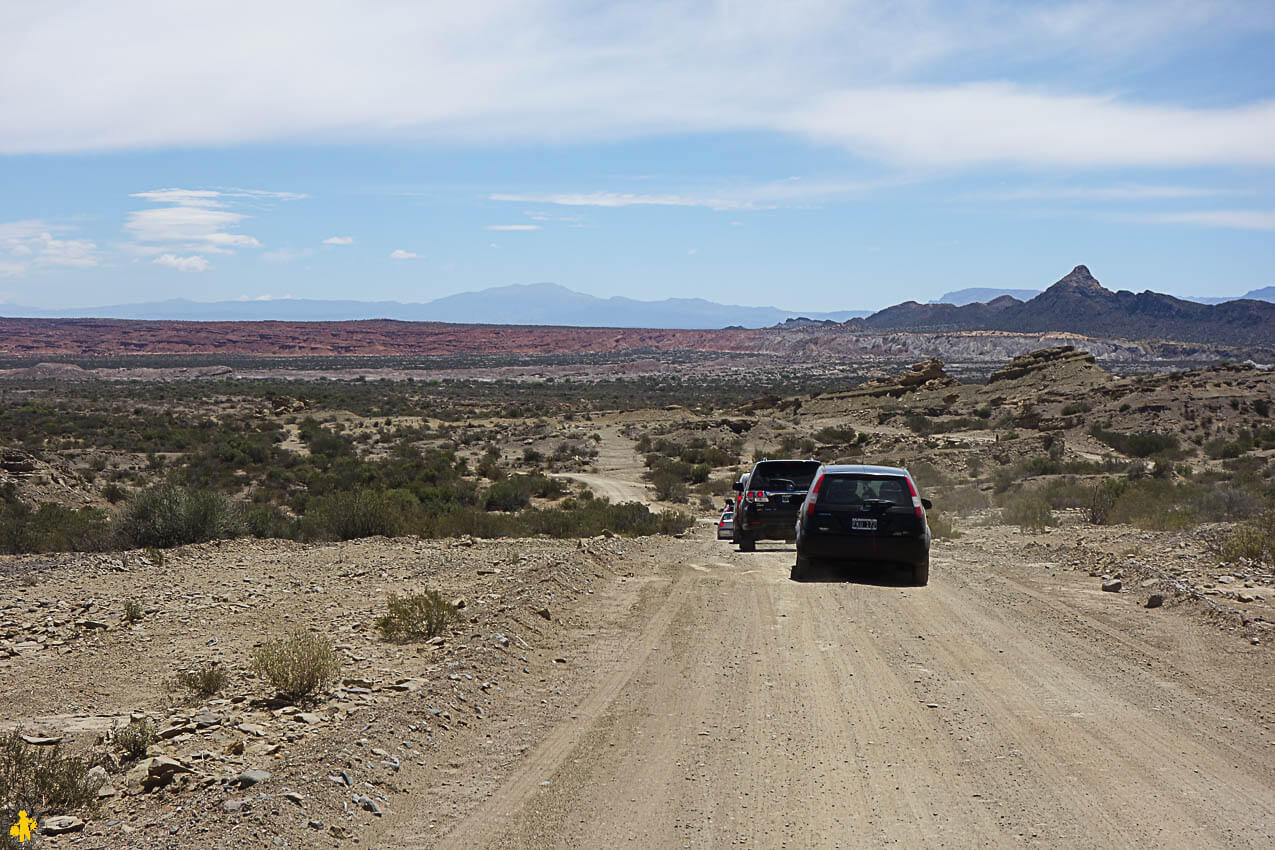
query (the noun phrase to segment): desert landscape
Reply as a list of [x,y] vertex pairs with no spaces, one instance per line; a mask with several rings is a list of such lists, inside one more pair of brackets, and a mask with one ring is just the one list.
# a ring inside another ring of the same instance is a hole
[[[570,353],[578,336],[548,339],[553,351],[345,358],[173,355],[161,337],[144,353],[40,351],[35,362],[12,356],[0,372],[1,520],[0,684],[8,792],[24,787],[51,847],[416,847],[675,846],[885,845],[1267,846],[1275,828],[1271,745],[1275,579],[1272,572],[1275,372],[1264,366],[1221,361],[1189,368],[1058,344],[1002,359],[903,361],[894,356],[818,358],[694,347]],[[917,589],[890,567],[825,568],[814,582],[791,582],[792,544],[764,543],[748,554],[715,537],[715,522],[733,481],[761,456],[905,465],[934,504],[932,584]],[[481,350],[494,330],[478,327],[467,350]]]
[[759,2],[385,2],[46,0],[0,9],[0,850],[535,850],[1222,849],[1275,848],[1275,2],[1138,0]]

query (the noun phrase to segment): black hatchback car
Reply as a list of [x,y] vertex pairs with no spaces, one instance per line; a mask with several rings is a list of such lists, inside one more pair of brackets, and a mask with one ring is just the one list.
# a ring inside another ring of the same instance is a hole
[[911,567],[914,585],[928,584],[931,536],[924,511],[932,506],[928,499],[922,499],[910,474],[903,468],[859,465],[826,465],[819,468],[801,507],[796,526],[796,562],[792,569],[792,579],[805,579],[813,561],[827,560],[900,563]]

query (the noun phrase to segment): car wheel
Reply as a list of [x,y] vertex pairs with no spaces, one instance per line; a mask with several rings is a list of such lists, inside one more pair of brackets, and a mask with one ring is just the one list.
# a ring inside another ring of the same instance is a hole
[[794,581],[805,581],[809,577],[810,571],[810,562],[809,558],[799,553],[796,557],[795,562],[791,569],[790,578]]
[[917,586],[927,586],[929,578],[929,562],[914,565],[912,570],[913,578],[913,584]]
[[751,552],[755,551],[756,543],[752,538],[742,537],[737,540],[740,552]]

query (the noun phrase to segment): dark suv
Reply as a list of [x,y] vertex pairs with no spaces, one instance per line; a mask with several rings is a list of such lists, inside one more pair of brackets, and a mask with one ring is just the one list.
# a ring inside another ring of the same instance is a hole
[[931,536],[924,512],[933,506],[928,499],[922,499],[910,474],[902,468],[855,465],[827,465],[819,468],[799,513],[796,525],[796,562],[792,569],[792,578],[799,581],[807,576],[812,561],[823,560],[895,562],[910,566],[914,585],[928,584]]
[[764,459],[755,465],[750,473],[733,486],[741,494],[734,519],[734,540],[743,552],[754,551],[758,539],[793,540],[796,516],[820,465],[819,461],[791,459],[777,460]]

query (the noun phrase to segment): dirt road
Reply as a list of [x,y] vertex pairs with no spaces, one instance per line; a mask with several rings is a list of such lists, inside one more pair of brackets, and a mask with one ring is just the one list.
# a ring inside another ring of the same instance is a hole
[[633,441],[621,434],[618,427],[611,425],[598,428],[604,438],[598,443],[599,454],[594,460],[594,472],[553,473],[554,477],[576,480],[590,487],[596,495],[609,499],[612,503],[636,502],[648,505],[653,503],[652,495],[641,479],[644,468],[633,447]]
[[387,835],[386,846],[491,847],[996,847],[1028,844],[1068,847],[1270,847],[1275,839],[1275,767],[1269,731],[1270,653],[1238,654],[1233,640],[1187,618],[1098,591],[1091,579],[1012,561],[991,565],[977,544],[950,544],[937,556],[929,588],[905,587],[889,572],[799,584],[788,581],[791,546],[763,544],[754,555],[741,555],[701,530],[638,606],[635,631],[611,668],[601,670],[573,712],[519,759],[490,795],[439,837],[408,817]]

